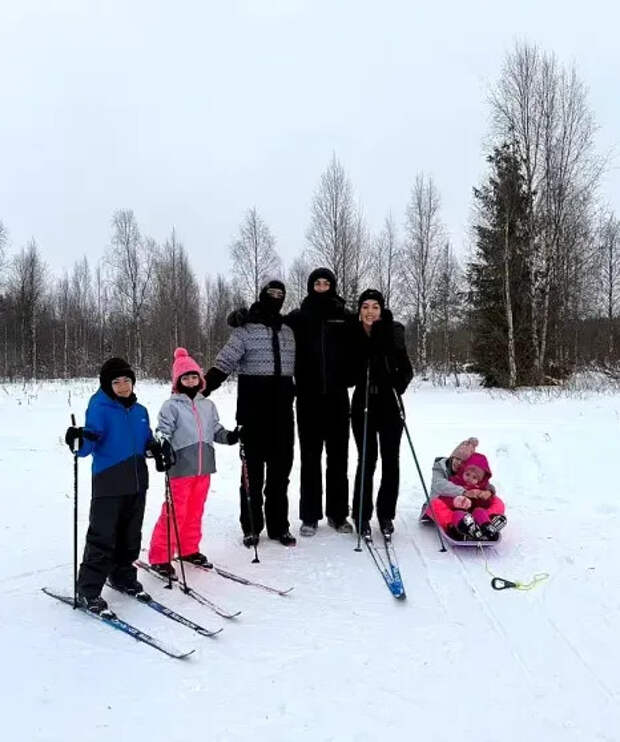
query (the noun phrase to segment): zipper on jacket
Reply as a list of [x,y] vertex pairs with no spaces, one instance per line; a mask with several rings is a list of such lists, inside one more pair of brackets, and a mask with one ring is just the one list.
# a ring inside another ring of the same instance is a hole
[[326,362],[325,339],[325,328],[326,322],[323,318],[321,321],[321,370],[323,386],[323,394],[327,394]]
[[196,420],[198,430],[199,434],[198,449],[198,475],[202,475],[202,455],[203,433],[202,422],[201,424],[200,416],[197,411],[196,406],[194,400],[191,400],[192,407],[192,411]]
[[130,417],[129,417],[131,408],[123,408],[126,414],[126,418],[129,429],[130,435],[132,440],[133,448],[134,469],[136,484],[136,493],[140,492],[139,477],[137,463],[136,441],[135,439],[134,432],[131,425]]

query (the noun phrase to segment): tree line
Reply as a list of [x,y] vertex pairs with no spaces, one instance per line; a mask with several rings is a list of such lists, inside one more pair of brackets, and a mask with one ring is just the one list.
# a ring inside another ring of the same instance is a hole
[[488,175],[473,190],[469,256],[458,262],[442,219],[440,191],[432,175],[416,173],[403,215],[386,214],[379,232],[371,232],[349,177],[335,153],[320,177],[311,202],[304,250],[285,270],[272,230],[255,207],[246,210],[230,248],[231,276],[207,276],[200,282],[173,227],[163,243],[145,235],[131,209],[119,209],[112,215],[109,246],[94,265],[84,256],[60,276],[53,276],[34,238],[16,254],[8,255],[8,228],[0,220],[0,312],[1,328],[0,375],[6,378],[66,378],[95,375],[104,355],[124,355],[144,375],[167,379],[174,348],[184,344],[208,367],[228,335],[227,315],[233,308],[256,301],[263,281],[278,276],[287,282],[287,307],[297,306],[306,294],[307,274],[320,264],[329,267],[338,278],[339,290],[352,309],[360,292],[371,285],[384,293],[387,305],[406,324],[409,350],[417,372],[442,378],[466,367],[480,372],[486,385],[508,387],[559,382],[574,371],[593,364],[612,369],[619,365],[620,222],[599,191],[607,161],[595,148],[596,126],[585,86],[574,67],[563,66],[554,55],[528,43],[518,43],[506,55],[500,74],[488,97],[491,123],[485,154]]

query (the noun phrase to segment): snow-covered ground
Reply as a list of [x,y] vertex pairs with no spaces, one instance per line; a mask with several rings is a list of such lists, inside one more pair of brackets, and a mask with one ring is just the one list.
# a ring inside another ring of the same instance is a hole
[[[0,470],[2,486],[0,605],[2,738],[7,740],[156,741],[314,740],[318,741],[443,740],[579,742],[620,740],[620,554],[617,464],[620,459],[620,395],[513,395],[419,385],[405,396],[409,425],[427,482],[434,455],[447,454],[462,438],[476,434],[494,472],[493,482],[506,500],[509,524],[499,545],[486,551],[491,572],[525,582],[538,572],[550,572],[550,579],[530,592],[492,591],[483,556],[474,549],[439,553],[435,531],[416,522],[423,494],[406,440],[401,445],[401,492],[394,540],[409,598],[402,604],[391,597],[366,553],[354,553],[354,537],[337,534],[322,523],[316,538],[299,540],[295,550],[261,540],[260,565],[251,565],[251,553],[241,546],[238,522],[238,461],[236,448],[217,447],[218,472],[213,478],[205,516],[205,549],[214,562],[280,587],[296,586],[285,599],[208,574],[192,575],[195,587],[228,607],[244,611],[236,621],[225,620],[147,576],[142,580],[154,596],[209,627],[225,626],[218,638],[206,639],[121,596],[106,594],[112,605],[126,619],[181,648],[198,650],[186,661],[173,660],[46,597],[39,589],[45,585],[69,593],[72,579],[72,459],[62,440],[72,410],[80,423],[95,381],[79,382],[0,386]],[[163,479],[153,471],[144,530],[145,545],[163,499]],[[138,383],[137,394],[154,418],[169,389],[164,384]],[[80,460],[80,550],[87,522],[91,462]],[[224,425],[234,426],[235,388],[229,385],[214,395]],[[298,452],[289,490],[292,529],[298,533]],[[351,442],[350,475],[357,458]]]

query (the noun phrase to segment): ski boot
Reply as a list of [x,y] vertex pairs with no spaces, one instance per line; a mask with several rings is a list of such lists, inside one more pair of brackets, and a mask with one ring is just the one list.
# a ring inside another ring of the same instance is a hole
[[260,539],[259,535],[248,534],[243,536],[243,545],[247,548],[251,548],[258,545]]
[[482,531],[470,513],[465,513],[455,528],[465,537],[465,540],[479,541],[483,539]]
[[110,578],[109,577],[108,582],[110,586],[120,592],[124,593],[137,599],[141,602],[148,602],[151,600],[151,596],[145,592],[141,583],[136,578],[131,582],[117,582]]
[[349,521],[346,518],[342,521],[338,522],[331,518],[328,518],[328,525],[338,532],[338,533],[349,534],[353,533],[353,528]]
[[209,569],[213,568],[213,565],[208,559],[205,555],[199,552],[195,552],[188,555],[181,556],[182,560],[198,566],[204,567]]
[[372,534],[371,527],[369,521],[363,521],[360,529],[358,526],[358,531],[363,538],[371,538]]
[[394,532],[394,527],[392,519],[386,518],[380,518],[379,521],[380,530],[384,536],[391,536]]
[[315,522],[307,522],[303,521],[301,526],[299,532],[301,536],[308,537],[314,536],[316,534],[318,527],[318,522],[314,521]]
[[101,596],[89,597],[78,592],[77,599],[77,606],[84,608],[90,612],[105,618],[114,618],[115,614],[110,610],[106,601]]
[[168,561],[163,563],[155,563],[150,565],[153,571],[162,576],[167,578],[170,577],[173,581],[178,579],[174,567]]

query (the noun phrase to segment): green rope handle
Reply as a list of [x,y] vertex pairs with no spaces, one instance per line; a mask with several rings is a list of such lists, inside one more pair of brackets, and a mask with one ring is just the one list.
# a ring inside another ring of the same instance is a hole
[[511,588],[523,591],[528,591],[533,589],[550,577],[550,574],[546,572],[536,573],[530,581],[525,583],[517,581],[508,580],[497,576],[489,569],[487,557],[482,546],[478,543],[478,548],[482,553],[485,563],[485,571],[492,577],[491,582],[492,589],[498,590],[511,589]]

